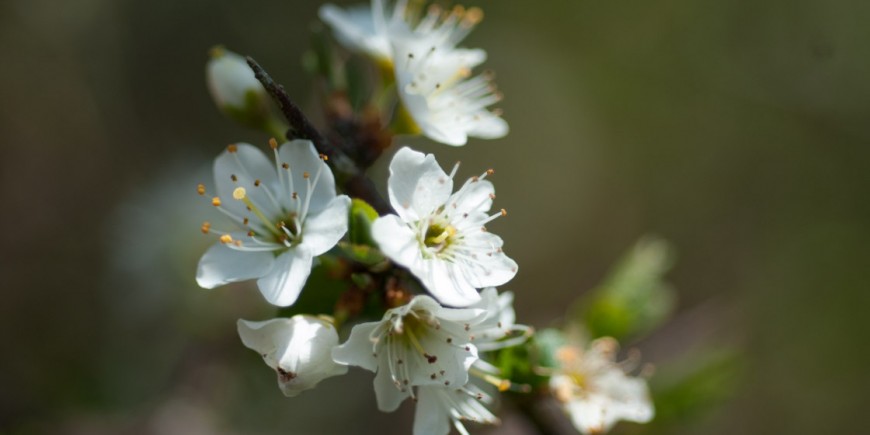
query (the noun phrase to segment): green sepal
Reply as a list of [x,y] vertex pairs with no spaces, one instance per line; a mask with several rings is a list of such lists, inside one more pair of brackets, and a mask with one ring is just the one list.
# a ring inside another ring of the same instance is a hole
[[267,129],[271,122],[271,112],[269,102],[264,95],[259,92],[255,89],[250,89],[245,92],[244,106],[240,107],[229,105],[224,105],[221,109],[224,114],[234,121],[245,127],[253,129],[263,130]]
[[350,260],[356,262],[373,269],[380,269],[380,266],[387,263],[387,259],[378,249],[368,245],[360,245],[344,242],[340,242],[338,246],[342,253]]
[[371,225],[379,216],[373,207],[366,202],[357,198],[353,198],[349,213],[349,226],[348,231],[350,243],[356,245],[378,246],[371,236]]

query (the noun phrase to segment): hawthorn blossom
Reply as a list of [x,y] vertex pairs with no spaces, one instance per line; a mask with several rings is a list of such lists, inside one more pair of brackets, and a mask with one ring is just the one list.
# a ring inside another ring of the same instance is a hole
[[[217,194],[211,201],[215,207],[243,229],[235,231],[218,231],[208,221],[202,225],[202,232],[219,235],[219,241],[204,254],[198,265],[197,281],[200,286],[209,289],[232,282],[257,279],[257,285],[268,302],[280,306],[289,306],[295,302],[310,274],[313,259],[334,247],[347,231],[348,210],[351,200],[345,195],[336,196],[333,174],[309,141],[297,140],[279,146],[273,139],[270,144],[274,154],[274,164],[260,150],[249,144],[233,144],[215,160],[214,169]],[[197,187],[200,195],[206,195],[205,186],[201,184]]]
[[368,54],[382,64],[392,65],[400,99],[418,128],[430,139],[453,146],[465,145],[469,137],[492,139],[504,137],[508,133],[509,127],[497,111],[488,111],[488,107],[500,101],[502,97],[493,84],[493,73],[487,73],[471,78],[471,70],[486,61],[486,51],[479,49],[466,49],[456,47],[484,17],[480,8],[465,8],[459,5],[447,11],[435,4],[429,6],[427,11],[422,11],[423,2],[396,1],[389,13],[384,0],[373,0],[370,7],[358,6],[344,10],[332,5],[322,6],[320,17],[332,27],[338,40],[347,47]]
[[293,397],[306,390],[314,388],[316,384],[326,378],[347,373],[347,367],[335,363],[331,357],[331,351],[338,343],[338,335],[333,325],[329,322],[312,316],[298,315],[291,318],[280,318],[262,322],[253,322],[242,320],[237,321],[238,332],[244,345],[260,354],[268,366],[277,372],[279,387],[286,397]]
[[470,331],[472,327],[483,320],[487,314],[482,310],[473,308],[459,309],[444,308],[429,296],[421,295],[415,297],[406,305],[388,310],[380,321],[355,325],[347,341],[333,351],[332,357],[337,363],[357,366],[376,373],[374,386],[379,409],[386,412],[394,411],[407,397],[415,397],[414,387],[436,386],[457,388],[467,384],[469,377],[468,370],[478,357],[477,349],[471,342]]
[[487,108],[503,99],[493,83],[494,75],[490,72],[472,78],[472,69],[485,61],[486,51],[478,49],[464,49],[456,47],[484,17],[482,11],[477,8],[466,9],[458,5],[450,12],[444,15],[438,7],[430,8],[428,14],[414,27],[396,25],[390,33],[394,59],[394,70],[399,96],[404,106],[424,135],[436,141],[453,146],[465,145],[469,137],[494,139],[506,136],[509,130],[508,125],[501,117],[499,111],[491,111]]
[[[449,434],[450,422],[461,433],[467,435],[463,422],[473,422],[481,424],[499,424],[498,418],[486,407],[495,400],[472,381],[460,388],[451,388],[440,386],[418,387],[414,430],[414,434]],[[531,333],[531,328],[514,324],[515,316],[512,306],[513,294],[508,291],[499,295],[495,288],[490,287],[481,292],[481,300],[470,307],[485,310],[485,318],[479,323],[469,327],[470,339],[479,351],[489,351],[517,345],[526,340]],[[479,379],[495,386],[501,391],[511,388],[510,381],[499,378],[499,370],[479,357],[472,365],[470,374]]]
[[476,289],[505,284],[517,273],[517,264],[502,252],[503,239],[485,230],[485,224],[507,213],[503,210],[492,215],[488,214],[495,196],[493,184],[484,179],[491,171],[466,181],[457,192],[453,193],[453,180],[457,167],[449,175],[444,172],[431,154],[426,155],[406,147],[398,151],[391,162],[388,186],[390,201],[398,214],[380,217],[372,225],[372,235],[385,255],[395,262],[408,268],[440,302],[453,306],[467,306],[481,300]]
[[562,365],[550,380],[550,386],[557,398],[561,401],[573,424],[582,434],[602,434],[607,432],[620,420],[642,423],[649,422],[653,417],[654,411],[645,380],[641,378],[628,376],[622,366],[614,361],[619,346],[612,338],[603,338],[592,342],[586,351],[570,346],[562,347],[556,356]]

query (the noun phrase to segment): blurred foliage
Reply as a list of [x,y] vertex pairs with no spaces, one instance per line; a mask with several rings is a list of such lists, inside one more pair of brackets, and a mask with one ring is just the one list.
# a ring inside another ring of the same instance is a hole
[[[400,141],[472,168],[497,167],[498,197],[511,211],[510,218],[492,223],[521,269],[513,283],[519,319],[544,326],[589,287],[636,235],[656,231],[679,247],[681,263],[669,276],[681,296],[677,316],[711,298],[727,310],[717,334],[746,338],[733,400],[705,418],[660,430],[669,434],[863,433],[868,382],[863,334],[868,329],[866,284],[870,171],[869,3],[855,0],[832,2],[793,0],[699,2],[687,0],[551,1],[468,2],[485,8],[486,18],[467,41],[488,50],[487,68],[496,70],[512,135],[502,142],[476,141],[459,150],[401,137]],[[389,415],[376,412],[369,374],[354,373],[294,401],[283,398],[258,357],[240,346],[234,334],[235,318],[265,319],[274,315],[252,287],[240,286],[208,292],[196,288],[193,278],[197,258],[175,261],[185,250],[203,252],[195,218],[189,226],[135,194],[157,177],[179,192],[194,186],[182,177],[163,174],[167,161],[179,154],[205,165],[230,141],[254,139],[216,113],[202,81],[203,51],[218,42],[257,59],[302,103],[313,90],[301,63],[320,2],[273,0],[251,3],[228,0],[179,2],[90,0],[69,2],[11,0],[0,4],[0,46],[10,60],[0,69],[1,192],[10,212],[0,215],[4,290],[0,336],[9,351],[0,378],[0,432],[33,434],[366,433],[373,426],[404,434],[411,410]],[[680,334],[711,327],[704,317],[666,337],[645,336],[645,355],[675,356]],[[133,264],[144,276],[122,268],[138,251],[156,259]],[[119,220],[107,217],[129,200],[135,212]],[[146,251],[132,236],[167,243]],[[142,227],[131,215],[151,215],[156,226]],[[187,214],[194,198],[168,209]],[[502,431],[526,427],[507,417]],[[377,180],[386,178],[383,164],[370,171]],[[628,425],[616,429],[638,433],[649,427]],[[670,377],[664,362],[657,377]]]
[[663,275],[671,268],[673,261],[672,249],[667,242],[661,239],[648,236],[637,243],[613,268],[601,284],[574,305],[570,317],[586,327],[592,338],[608,336],[613,337],[620,341],[650,332],[668,318],[674,309],[675,301],[675,293],[672,287],[663,281]]

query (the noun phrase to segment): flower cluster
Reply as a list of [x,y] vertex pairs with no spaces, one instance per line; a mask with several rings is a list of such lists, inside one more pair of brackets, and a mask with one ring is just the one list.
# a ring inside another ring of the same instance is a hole
[[[491,169],[463,180],[458,178],[459,163],[446,172],[434,157],[402,146],[392,156],[387,183],[388,201],[377,211],[367,203],[381,199],[363,194],[357,184],[368,160],[355,160],[365,143],[353,143],[355,119],[351,114],[330,135],[310,134],[310,126],[300,113],[288,116],[290,141],[269,140],[270,156],[251,144],[230,144],[214,162],[214,195],[201,183],[196,190],[236,228],[221,229],[206,221],[200,230],[218,239],[200,260],[195,280],[206,289],[253,279],[267,302],[280,308],[295,305],[304,290],[316,298],[317,285],[310,282],[313,268],[322,267],[347,284],[343,295],[329,302],[336,310],[257,321],[238,320],[238,332],[244,345],[258,353],[276,374],[281,392],[293,397],[355,366],[374,373],[374,393],[380,411],[392,412],[410,397],[417,405],[414,434],[447,434],[452,427],[466,435],[465,422],[496,424],[499,420],[491,409],[498,391],[553,391],[566,405],[577,428],[587,434],[608,430],[618,419],[647,422],[653,414],[642,379],[626,377],[614,362],[615,342],[597,340],[586,353],[565,348],[547,387],[509,380],[500,364],[511,359],[510,350],[527,344],[534,330],[515,321],[513,293],[496,290],[516,277],[518,264],[503,252],[503,239],[486,228],[489,223],[508,214],[504,209],[493,210],[495,195]],[[425,6],[425,2],[373,0],[371,5],[345,9],[326,4],[319,13],[345,48],[371,58],[386,72],[382,78],[395,93],[394,106],[386,112],[408,114],[415,130],[436,141],[453,146],[465,145],[470,137],[493,139],[507,135],[508,125],[491,105],[501,100],[489,73],[474,76],[471,71],[486,60],[486,52],[457,46],[483,18],[478,8]],[[261,103],[265,92],[242,58],[220,48],[207,69],[210,88],[222,110],[236,120],[250,120],[245,111],[255,110],[256,120],[243,124],[271,132],[289,130],[265,112]],[[324,146],[325,137],[343,139],[339,146]]]

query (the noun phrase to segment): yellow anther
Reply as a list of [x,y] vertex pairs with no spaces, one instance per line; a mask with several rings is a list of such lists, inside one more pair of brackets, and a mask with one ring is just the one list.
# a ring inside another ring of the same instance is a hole
[[500,212],[502,217],[507,216],[507,211],[505,209],[501,209]]
[[227,234],[220,236],[220,242],[224,244],[228,244],[233,242],[233,241],[232,237],[228,234]]
[[209,233],[211,226],[210,222],[206,221],[201,226],[201,231],[204,235],[205,234]]
[[268,142],[270,147],[274,150],[275,149],[277,149],[278,145],[278,143],[276,139],[274,138],[270,138]]
[[242,187],[237,187],[233,192],[233,198],[237,200],[244,200],[246,197],[246,189]]
[[238,149],[237,145],[233,144],[227,146],[227,151],[231,153],[236,153]]
[[319,154],[319,157],[324,161],[328,161],[328,156],[325,154],[321,154],[323,153]]
[[464,17],[465,23],[472,25],[476,24],[483,20],[484,14],[481,8],[473,7],[468,9]]
[[198,195],[202,196],[205,195],[206,191],[206,188],[204,184],[201,183],[197,185],[197,191]]
[[309,172],[305,171],[307,172],[303,172],[303,178],[306,179],[310,178],[310,176]]
[[212,201],[212,205],[216,207],[220,207],[221,205],[221,201],[219,197],[213,197]]
[[486,173],[488,174],[486,175],[493,175],[495,171],[493,170],[495,169],[487,169]]

